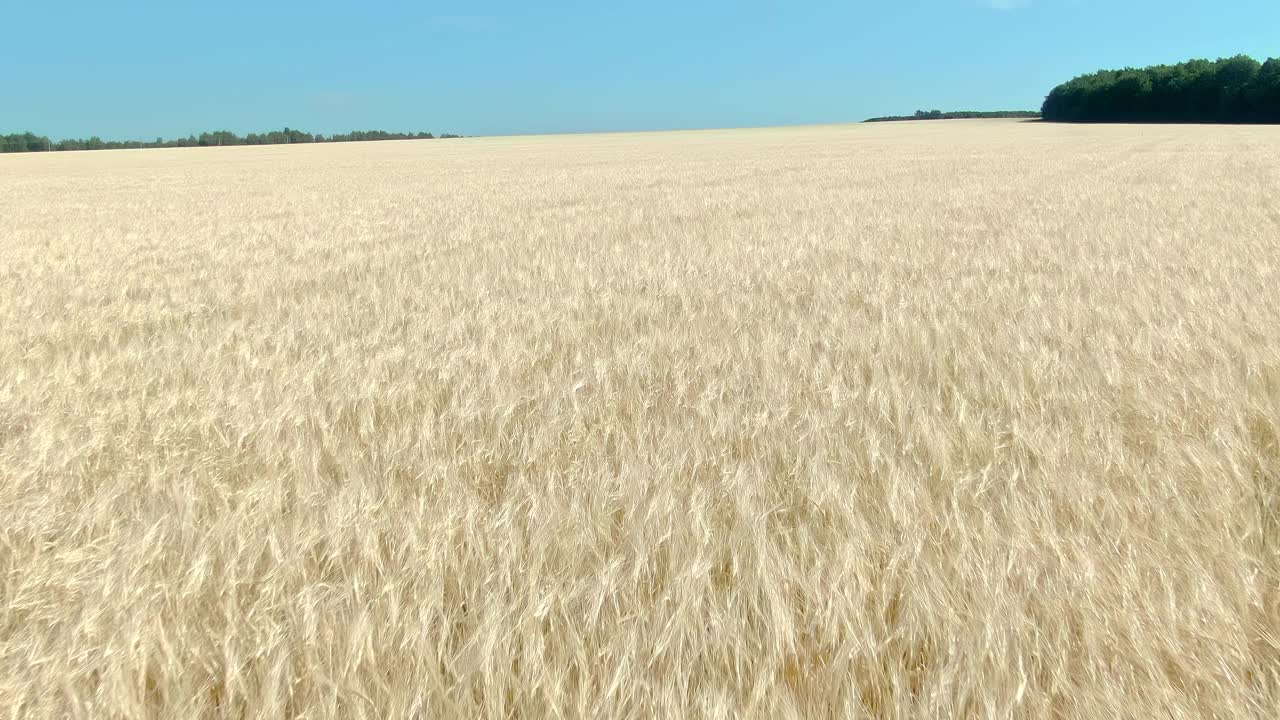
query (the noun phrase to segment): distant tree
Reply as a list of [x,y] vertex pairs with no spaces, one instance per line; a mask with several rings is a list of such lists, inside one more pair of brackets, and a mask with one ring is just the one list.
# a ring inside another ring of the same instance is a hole
[[[169,140],[158,137],[151,143],[137,140],[105,141],[96,136],[83,139],[67,138],[54,143],[49,138],[28,132],[7,134],[0,134],[0,153],[32,152],[51,150],[65,151],[86,150],[245,145],[286,144],[383,140],[420,139],[434,139],[433,134],[428,132],[404,133],[375,130],[355,131],[345,134],[315,135],[296,129],[286,127],[280,130],[263,133],[250,133],[244,138],[229,130],[220,130]],[[460,137],[456,135],[443,134],[441,138]]]
[[202,133],[198,139],[199,146],[227,146],[243,144],[243,140],[234,133],[224,130]]
[[1280,66],[1273,59],[1262,64],[1246,55],[1215,60],[1193,60],[1179,64],[1102,71],[1080,76],[1053,89],[1046,98],[1041,111],[1044,120],[1064,122],[1280,122],[1280,114],[1268,111],[1273,76],[1280,75]]
[[1273,123],[1280,123],[1280,58],[1274,58],[1268,60],[1262,65],[1251,89],[1253,110],[1259,121]]
[[0,135],[0,153],[40,152],[52,149],[52,144],[48,137],[36,135],[30,132],[24,132],[5,135]]
[[[1038,118],[1040,113],[1033,111],[959,111],[945,112],[937,110],[926,111],[918,110],[911,116],[887,116],[870,118],[864,122],[883,122],[921,120],[974,119],[1013,118],[1029,119]],[[450,137],[446,135],[440,137]]]

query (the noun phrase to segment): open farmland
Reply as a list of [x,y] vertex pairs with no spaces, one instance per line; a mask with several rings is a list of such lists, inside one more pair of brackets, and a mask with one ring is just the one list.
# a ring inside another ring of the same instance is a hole
[[1240,127],[1066,127],[1009,120],[756,130],[32,155],[0,157],[0,715],[13,718],[328,717],[1276,717],[1280,697],[1280,129]]

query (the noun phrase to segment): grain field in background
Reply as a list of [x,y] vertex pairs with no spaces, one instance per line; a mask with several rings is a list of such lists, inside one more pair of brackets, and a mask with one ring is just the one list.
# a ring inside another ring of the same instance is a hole
[[734,131],[0,156],[0,718],[787,718],[1276,718],[1280,699],[1280,129],[1236,127],[1081,127],[983,121]]

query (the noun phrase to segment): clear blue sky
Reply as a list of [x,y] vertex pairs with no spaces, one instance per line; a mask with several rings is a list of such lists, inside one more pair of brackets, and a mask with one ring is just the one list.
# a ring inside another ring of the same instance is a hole
[[457,2],[433,4],[397,0],[280,2],[86,2],[5,0],[1,51],[0,132],[28,130],[58,138],[94,134],[110,139],[150,139],[215,129],[245,132],[289,126],[324,133],[359,128],[446,131],[472,135],[846,122],[925,109],[1036,109],[1051,86],[1088,70],[1237,54],[1280,55],[1280,0],[880,0],[876,2],[653,1],[617,7],[611,2]]

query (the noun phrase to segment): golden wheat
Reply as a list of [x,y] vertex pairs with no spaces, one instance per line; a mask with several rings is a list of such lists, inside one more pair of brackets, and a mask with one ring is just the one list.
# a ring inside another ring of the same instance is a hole
[[11,718],[474,717],[1265,718],[1280,713],[1280,130],[1263,128],[1069,127],[1009,121],[38,155],[0,158],[0,712]]

